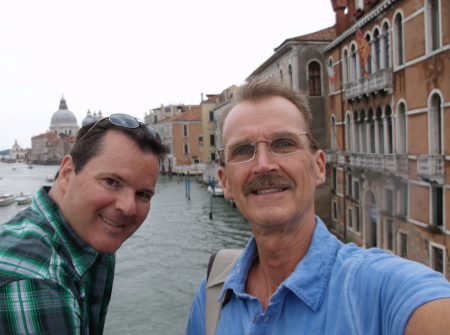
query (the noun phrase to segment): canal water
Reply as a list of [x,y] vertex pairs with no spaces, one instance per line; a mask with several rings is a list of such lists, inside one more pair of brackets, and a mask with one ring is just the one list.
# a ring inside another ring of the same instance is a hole
[[[111,301],[107,317],[104,334],[109,335],[148,334],[181,335],[185,333],[185,327],[191,302],[200,281],[205,274],[210,254],[223,248],[243,248],[251,234],[248,224],[236,208],[229,207],[224,198],[213,198],[213,218],[209,217],[210,198],[205,185],[197,183],[195,177],[191,177],[190,190],[190,201],[186,196],[184,178],[160,176],[147,219],[137,232],[124,243],[117,253],[116,272]],[[46,180],[47,175],[55,175],[58,166],[36,166],[28,170],[27,165],[18,163],[10,164],[0,162],[0,193],[36,192],[42,185],[51,185]],[[0,208],[0,225],[14,216],[23,206],[13,204]]]

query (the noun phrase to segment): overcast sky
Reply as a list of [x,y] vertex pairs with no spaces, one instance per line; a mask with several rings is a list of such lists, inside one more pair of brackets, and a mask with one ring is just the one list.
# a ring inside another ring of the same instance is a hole
[[74,113],[80,125],[88,109],[92,112],[101,110],[104,116],[114,113],[127,113],[142,119],[150,109],[171,103],[200,104],[201,93],[215,94],[234,84],[240,85],[248,75],[273,54],[273,49],[281,44],[285,39],[309,33],[334,25],[334,16],[330,0],[279,0],[275,1],[247,0],[209,1],[205,0],[155,1],[113,1],[18,0],[2,2],[0,13],[0,150],[10,149],[16,138],[22,148],[31,148],[31,137],[46,132],[49,128],[52,115],[57,110],[62,96],[66,99],[69,110]]

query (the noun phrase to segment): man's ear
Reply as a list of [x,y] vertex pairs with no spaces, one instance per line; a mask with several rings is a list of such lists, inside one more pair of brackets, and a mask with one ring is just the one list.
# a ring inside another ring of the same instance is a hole
[[323,151],[319,149],[315,154],[316,164],[317,169],[316,180],[316,186],[320,185],[324,183],[326,178],[326,162],[325,155]]
[[75,167],[73,162],[73,158],[70,155],[66,155],[63,159],[60,168],[57,180],[56,181],[63,192],[65,193],[68,187],[70,181],[72,177],[75,172]]
[[228,200],[233,198],[233,196],[231,190],[229,186],[228,179],[226,175],[226,172],[224,167],[219,167],[218,172],[219,180],[220,178],[222,186],[224,193],[224,198]]

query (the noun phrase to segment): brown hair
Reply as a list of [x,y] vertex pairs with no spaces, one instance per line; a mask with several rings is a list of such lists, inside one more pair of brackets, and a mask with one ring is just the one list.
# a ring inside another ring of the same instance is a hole
[[305,123],[307,135],[310,141],[310,150],[316,152],[319,148],[316,142],[312,129],[312,116],[310,112],[308,101],[306,96],[303,92],[296,91],[277,80],[273,79],[263,79],[259,77],[252,77],[243,85],[239,87],[233,97],[230,105],[223,113],[220,120],[221,141],[224,145],[224,123],[230,111],[238,104],[246,101],[259,102],[264,99],[276,96],[284,98],[288,100],[296,106],[302,115]]

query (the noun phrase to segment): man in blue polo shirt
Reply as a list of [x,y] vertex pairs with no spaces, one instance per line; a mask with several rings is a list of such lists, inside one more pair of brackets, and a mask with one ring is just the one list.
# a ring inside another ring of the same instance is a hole
[[[251,226],[253,235],[225,281],[219,299],[231,292],[231,297],[222,308],[215,335],[246,334],[448,334],[450,330],[450,284],[442,275],[421,264],[405,260],[377,249],[366,250],[351,244],[343,244],[330,234],[321,220],[314,215],[314,189],[325,181],[325,156],[315,143],[306,98],[301,94],[274,82],[254,79],[239,89],[229,110],[223,114],[221,123],[223,149],[219,150],[222,166],[218,171],[227,200],[232,198]],[[206,283],[205,278],[201,283],[192,305],[187,328],[187,335],[205,335]]]

